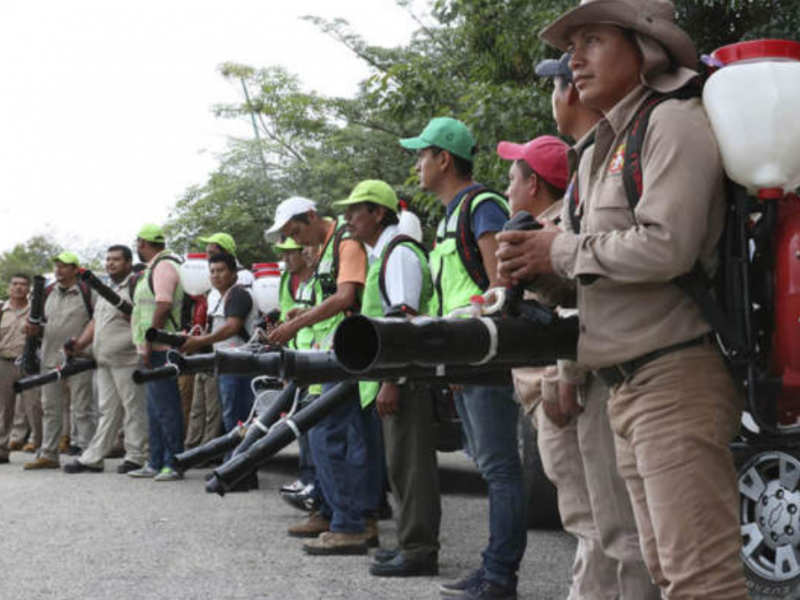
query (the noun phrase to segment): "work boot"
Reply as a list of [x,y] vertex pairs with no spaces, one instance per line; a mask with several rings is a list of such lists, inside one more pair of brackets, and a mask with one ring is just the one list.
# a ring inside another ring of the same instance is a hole
[[29,453],[34,453],[38,450],[39,446],[31,442],[28,442],[21,448],[22,452]]
[[328,531],[320,534],[318,538],[308,541],[303,544],[303,550],[310,555],[367,555],[367,533],[358,533],[332,532]]
[[22,449],[23,449],[23,442],[19,440],[13,440],[15,441],[10,441],[8,444],[9,451],[18,451]]
[[62,435],[59,439],[58,446],[58,450],[59,454],[63,454],[68,452],[70,448],[70,435]]
[[40,456],[30,462],[24,464],[23,467],[24,470],[32,470],[55,469],[60,469],[60,462],[57,460],[53,460],[45,458]]
[[288,528],[288,533],[290,537],[311,538],[316,538],[321,534],[329,531],[330,527],[330,522],[326,519],[318,512],[313,512],[308,519],[300,523],[293,525]]

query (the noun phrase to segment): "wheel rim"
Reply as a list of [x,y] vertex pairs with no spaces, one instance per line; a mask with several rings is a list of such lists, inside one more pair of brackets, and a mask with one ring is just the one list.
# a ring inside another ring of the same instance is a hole
[[758,454],[739,471],[738,481],[741,503],[741,531],[743,540],[742,559],[751,570],[765,579],[776,582],[788,581],[800,575],[800,462],[792,456],[781,452],[773,451]]

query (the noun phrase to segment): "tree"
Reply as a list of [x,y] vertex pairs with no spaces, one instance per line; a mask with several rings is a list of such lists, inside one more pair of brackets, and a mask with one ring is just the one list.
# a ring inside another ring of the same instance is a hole
[[[537,79],[534,69],[539,60],[561,54],[538,39],[537,32],[576,4],[576,0],[434,0],[425,14],[417,15],[414,0],[397,0],[420,24],[409,44],[395,48],[371,46],[342,19],[305,18],[348,48],[370,67],[370,75],[362,82],[355,98],[328,98],[302,89],[299,79],[279,66],[261,68],[231,63],[220,66],[221,75],[242,86],[243,98],[236,104],[216,107],[219,117],[252,120],[257,131],[256,139],[232,141],[220,167],[204,185],[191,188],[177,204],[169,228],[186,248],[199,233],[227,228],[255,256],[269,256],[270,251],[259,239],[279,200],[292,195],[304,195],[320,202],[324,213],[329,202],[345,196],[360,179],[382,178],[412,199],[424,223],[431,226],[443,211],[436,199],[419,192],[412,160],[397,143],[398,138],[417,135],[431,117],[446,115],[461,119],[470,127],[479,145],[475,165],[476,179],[504,190],[508,165],[494,155],[499,140],[524,141],[555,130],[550,108],[550,82]],[[677,0],[676,17],[704,54],[735,41],[760,37],[792,38],[800,28],[800,0]]]
[[63,249],[56,241],[46,235],[38,235],[31,238],[27,242],[15,245],[12,249],[0,254],[0,298],[6,299],[7,295],[8,284],[14,275],[19,273],[31,276],[51,272],[53,267],[53,260]]

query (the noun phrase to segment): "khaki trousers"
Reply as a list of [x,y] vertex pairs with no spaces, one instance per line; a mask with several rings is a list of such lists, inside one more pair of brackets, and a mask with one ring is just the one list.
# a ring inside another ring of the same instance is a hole
[[[39,394],[37,390],[29,390],[17,396],[13,389],[13,385],[21,376],[21,371],[10,361],[0,358],[0,458],[7,458],[9,453],[9,442],[11,438],[18,398],[20,406],[25,413],[33,421],[31,441],[38,445],[41,438],[41,405],[37,406]],[[36,419],[38,415],[38,430]]]
[[39,455],[50,460],[58,460],[58,443],[63,431],[63,412],[68,394],[71,401],[71,420],[73,428],[78,433],[70,442],[82,448],[87,448],[93,436],[96,426],[95,400],[92,388],[93,371],[87,371],[76,375],[67,379],[46,385],[42,389],[43,427],[43,440]]
[[104,457],[112,450],[116,443],[120,426],[122,424],[124,435],[125,460],[142,466],[147,462],[148,448],[148,426],[144,386],[135,384],[133,380],[133,373],[139,365],[123,367],[99,367],[96,372],[100,416],[97,428],[91,442],[78,459],[82,464],[90,466],[102,466]]
[[584,412],[563,428],[559,428],[548,419],[540,403],[533,415],[538,432],[538,444],[545,473],[558,489],[559,510],[565,530],[577,537],[578,545],[573,566],[573,577],[568,600],[658,600],[661,592],[652,581],[642,557],[635,520],[624,482],[617,471],[613,436],[606,412],[609,389],[598,379],[591,376],[580,392],[586,399]]
[[28,390],[17,396],[13,425],[11,433],[11,441],[23,443],[27,441],[37,448],[40,446],[42,437],[42,413],[41,388],[36,388]]
[[211,375],[200,373],[195,376],[190,414],[189,415],[186,436],[184,444],[187,449],[201,446],[222,434],[222,423],[221,404],[217,379]]
[[673,352],[646,364],[628,380],[613,390],[609,406],[610,422],[615,433],[619,470],[626,482],[633,504],[645,560],[666,600],[744,600],[748,598],[740,557],[739,498],[733,459],[728,445],[740,427],[742,398],[727,370],[717,349],[707,342],[704,346]]

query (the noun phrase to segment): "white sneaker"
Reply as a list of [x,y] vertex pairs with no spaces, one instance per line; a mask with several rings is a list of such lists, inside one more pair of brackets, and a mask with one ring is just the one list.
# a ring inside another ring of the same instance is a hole
[[127,475],[134,478],[153,478],[160,473],[148,464],[138,469],[133,470],[128,472]]

